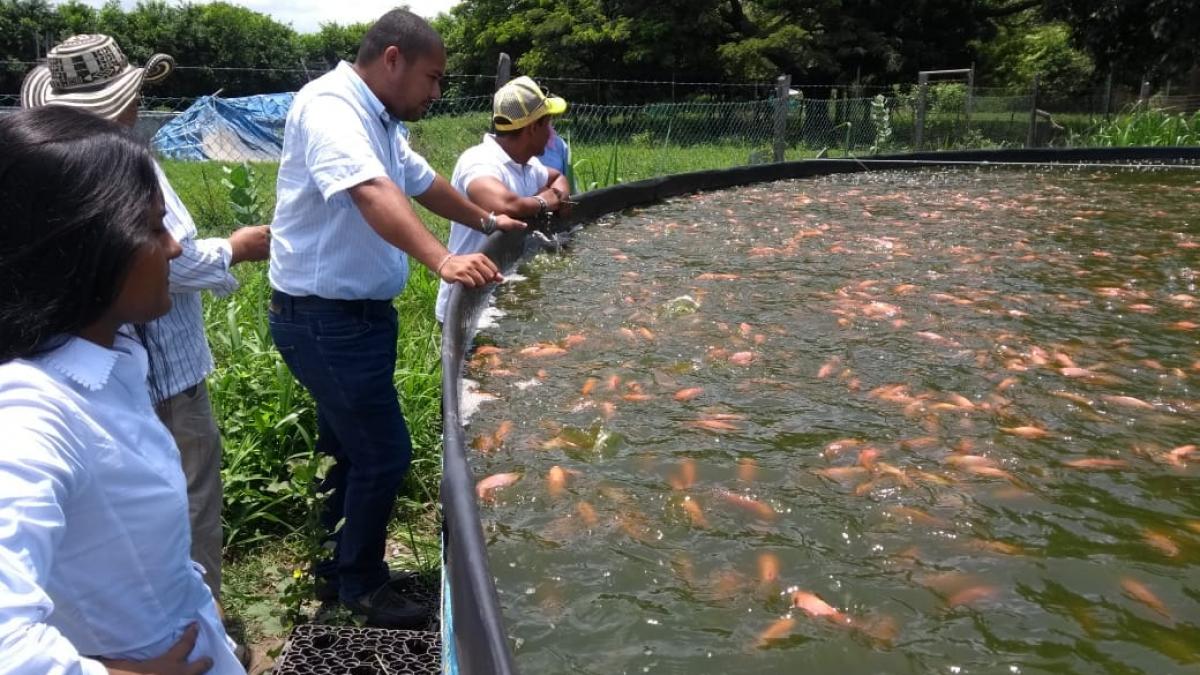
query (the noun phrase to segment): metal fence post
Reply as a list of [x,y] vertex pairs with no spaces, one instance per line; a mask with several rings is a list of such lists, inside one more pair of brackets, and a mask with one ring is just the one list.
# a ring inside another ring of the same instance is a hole
[[773,158],[775,162],[781,162],[785,159],[787,120],[791,75],[782,75],[777,78],[774,126]]
[[973,111],[974,105],[975,71],[974,62],[968,72],[967,79],[967,88],[965,106],[965,124],[967,129],[970,129],[971,116]]
[[914,149],[920,152],[923,148],[926,117],[927,97],[928,81],[929,77],[927,73],[921,73],[919,77],[918,98],[914,136]]
[[1040,75],[1035,73],[1032,81],[1032,85],[1030,111],[1030,117],[1026,145],[1027,148],[1035,147],[1038,122],[1038,106]]
[[1149,100],[1150,94],[1150,82],[1147,80],[1142,82],[1139,94],[1139,103],[1145,102]]
[[1113,73],[1110,68],[1106,81],[1104,97],[1104,109],[1103,114],[1106,122],[1109,120],[1111,112]]

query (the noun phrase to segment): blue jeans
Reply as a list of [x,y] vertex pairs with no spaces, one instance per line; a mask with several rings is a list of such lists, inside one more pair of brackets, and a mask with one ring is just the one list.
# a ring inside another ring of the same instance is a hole
[[398,319],[393,305],[386,301],[341,301],[310,297],[294,297],[276,291],[272,294],[269,316],[271,335],[288,368],[316,400],[318,421],[317,450],[337,460],[320,487],[329,493],[321,519],[335,543],[333,559],[317,564],[317,576],[338,578],[342,600],[353,600],[387,582],[389,569],[384,561],[387,526],[412,455],[411,441],[393,381],[397,355]]

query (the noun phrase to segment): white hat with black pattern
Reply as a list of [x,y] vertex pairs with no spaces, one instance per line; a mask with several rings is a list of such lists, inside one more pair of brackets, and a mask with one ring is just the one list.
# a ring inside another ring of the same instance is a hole
[[49,51],[46,65],[36,67],[26,77],[21,88],[21,106],[27,108],[49,105],[63,105],[85,110],[108,119],[114,119],[134,101],[144,84],[160,82],[174,70],[174,59],[166,54],[154,54],[143,68],[132,66],[112,37],[99,34],[79,34],[71,37]]

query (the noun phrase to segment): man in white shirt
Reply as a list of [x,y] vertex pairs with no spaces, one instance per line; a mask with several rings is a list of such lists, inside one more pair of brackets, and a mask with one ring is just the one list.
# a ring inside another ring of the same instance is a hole
[[[182,248],[182,255],[170,263],[171,311],[150,324],[148,349],[156,362],[149,382],[159,415],[177,443],[187,481],[193,557],[205,570],[204,579],[215,597],[220,601],[223,537],[221,519],[223,496],[221,479],[222,443],[204,381],[215,367],[205,332],[200,292],[206,290],[222,297],[239,288],[230,268],[240,262],[266,260],[270,241],[267,225],[239,228],[227,238],[200,238],[192,218],[159,166],[155,166],[166,209],[164,225]],[[31,70],[22,86],[22,107],[30,108],[51,105],[79,108],[133,129],[138,117],[142,86],[164,80],[174,69],[172,57],[156,53],[141,69],[130,64],[114,39],[104,34],[73,35],[49,51],[46,65]]]
[[384,15],[366,33],[354,63],[344,63],[299,90],[286,120],[270,258],[271,300],[269,318],[273,339],[288,367],[316,400],[318,423],[317,448],[337,460],[322,486],[329,492],[322,518],[335,544],[334,559],[317,564],[318,581],[326,590],[336,586],[341,603],[373,625],[400,628],[421,626],[429,610],[398,594],[388,585],[389,571],[384,559],[388,520],[411,458],[411,442],[393,382],[399,326],[393,300],[406,285],[410,255],[444,279],[474,287],[502,280],[497,267],[486,255],[452,255],[420,221],[408,200],[410,196],[435,213],[486,231],[522,229],[525,223],[482,209],[463,198],[409,146],[403,120],[418,120],[439,95],[447,55],[439,35],[422,18],[399,8]]
[[[451,180],[453,187],[485,210],[527,220],[540,218],[567,207],[570,185],[561,171],[543,165],[537,156],[546,148],[552,131],[551,120],[565,111],[567,104],[562,98],[547,96],[530,77],[519,77],[505,84],[493,95],[493,133],[485,135],[481,143],[465,151],[458,159]],[[479,251],[488,236],[484,233],[455,221],[451,227],[448,249],[456,254]],[[451,285],[441,282],[435,312],[438,321],[443,322]]]

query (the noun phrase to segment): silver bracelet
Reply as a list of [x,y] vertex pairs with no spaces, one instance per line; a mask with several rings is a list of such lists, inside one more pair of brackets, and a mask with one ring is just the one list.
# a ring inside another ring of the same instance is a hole
[[491,211],[486,218],[482,218],[480,222],[480,230],[484,235],[489,235],[497,229],[497,221],[495,213]]
[[535,200],[539,203],[539,211],[537,215],[542,215],[546,214],[549,210],[548,204],[545,199],[538,195],[534,195]]

